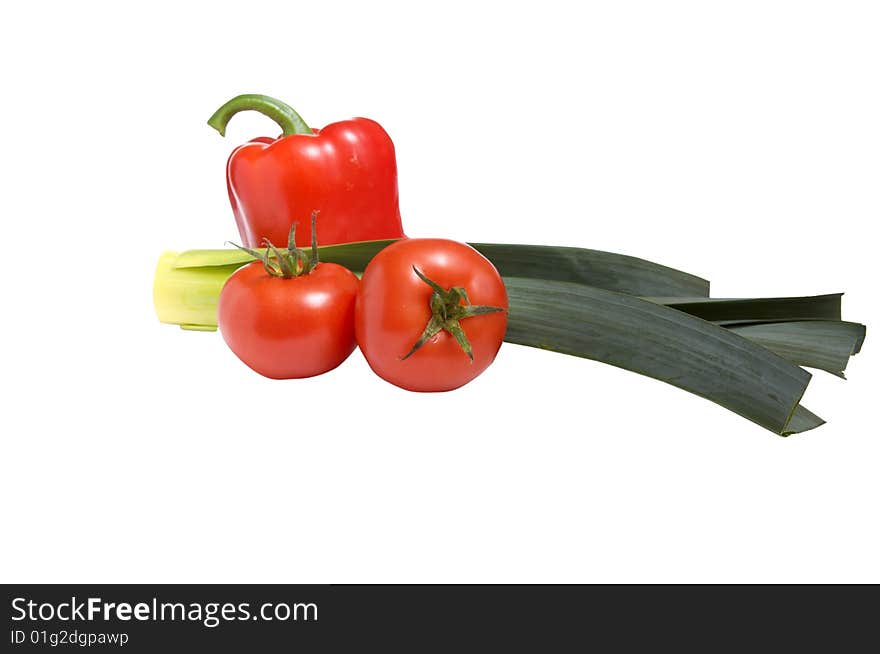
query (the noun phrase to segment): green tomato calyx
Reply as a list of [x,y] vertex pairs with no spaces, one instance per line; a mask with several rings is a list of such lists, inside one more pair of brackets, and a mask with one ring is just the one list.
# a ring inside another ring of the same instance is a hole
[[311,273],[318,266],[319,260],[316,231],[317,209],[311,213],[311,247],[309,251],[296,247],[295,237],[297,222],[293,223],[290,230],[286,250],[282,250],[274,246],[267,237],[262,240],[267,249],[262,252],[238,245],[234,243],[230,244],[249,254],[262,262],[267,273],[275,277],[286,278],[294,278]]
[[424,282],[433,289],[430,299],[430,307],[432,315],[422,334],[407,354],[400,359],[405,361],[441,331],[446,331],[454,337],[472,363],[474,358],[471,345],[465,333],[460,324],[460,320],[486,314],[502,312],[506,310],[500,307],[477,305],[472,305],[466,291],[463,287],[453,287],[449,289],[445,289],[422,273],[417,267],[413,266],[414,273]]

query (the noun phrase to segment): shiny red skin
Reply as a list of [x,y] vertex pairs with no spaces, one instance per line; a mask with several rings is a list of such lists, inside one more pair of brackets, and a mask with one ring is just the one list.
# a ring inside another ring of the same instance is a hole
[[233,151],[227,163],[227,183],[230,201],[244,246],[262,247],[262,239],[267,238],[276,245],[286,244],[291,224],[297,220],[300,225],[296,237],[298,246],[304,247],[310,245],[309,215],[319,210],[318,239],[321,245],[370,240],[399,238],[403,236],[398,200],[397,172],[394,145],[385,130],[376,122],[364,117],[329,124],[312,135],[296,134],[273,139],[261,137],[240,146]]
[[[362,278],[356,306],[355,327],[357,342],[372,369],[385,380],[407,390],[426,392],[454,390],[474,379],[492,363],[500,347],[506,330],[508,301],[503,281],[492,263],[468,245],[444,239],[403,239],[380,251],[367,266]],[[402,359],[421,335],[431,317],[430,302],[432,289],[414,273],[413,265],[445,289],[455,286],[464,287],[472,304],[501,307],[506,311],[463,319],[460,323],[471,344],[474,358],[472,363],[452,335],[443,330],[407,359]]]
[[227,280],[220,294],[218,308],[218,325],[224,339],[232,351],[253,370],[269,378],[282,379],[311,377],[329,371],[341,364],[355,348],[354,313],[359,280],[351,271],[334,263],[320,263],[311,273],[295,278],[280,278],[269,275],[261,262],[254,262],[238,270]]

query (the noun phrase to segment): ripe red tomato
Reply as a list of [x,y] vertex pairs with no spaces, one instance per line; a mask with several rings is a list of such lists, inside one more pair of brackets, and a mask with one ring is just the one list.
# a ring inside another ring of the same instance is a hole
[[310,377],[326,372],[338,366],[350,355],[355,346],[354,313],[359,281],[351,271],[334,263],[319,263],[312,271],[300,276],[287,278],[270,275],[259,260],[236,271],[227,281],[220,294],[218,309],[218,324],[223,337],[230,348],[243,362],[257,372],[269,378],[282,379]]
[[[364,272],[356,306],[355,325],[357,342],[372,369],[382,378],[400,387],[415,391],[446,391],[460,387],[475,378],[492,363],[499,349],[506,330],[508,300],[503,281],[492,263],[468,245],[444,239],[404,239],[389,246],[374,257]],[[467,352],[468,346],[472,352],[472,360]]]

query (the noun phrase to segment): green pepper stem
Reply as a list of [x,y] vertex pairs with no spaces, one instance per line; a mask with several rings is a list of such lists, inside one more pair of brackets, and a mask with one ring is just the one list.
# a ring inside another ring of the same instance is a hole
[[207,123],[219,132],[221,136],[225,136],[225,129],[230,119],[238,112],[250,110],[262,113],[277,123],[281,128],[284,136],[295,134],[313,134],[312,130],[295,110],[285,103],[281,101],[268,96],[256,94],[243,94],[231,99],[223,105],[208,119]]

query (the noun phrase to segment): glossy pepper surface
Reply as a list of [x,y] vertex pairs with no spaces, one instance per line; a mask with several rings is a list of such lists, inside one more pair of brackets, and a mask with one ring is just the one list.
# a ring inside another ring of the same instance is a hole
[[[241,239],[247,247],[262,247],[264,238],[274,242],[285,242],[292,224],[316,211],[320,213],[320,245],[359,241],[402,238],[403,234],[398,202],[397,172],[394,145],[385,130],[372,119],[358,118],[333,123],[319,130],[312,130],[294,110],[283,102],[261,95],[240,95],[224,104],[207,122],[224,136],[229,118],[240,111],[255,110],[275,120],[282,129],[282,135],[275,139],[264,137],[256,138],[236,148],[227,162],[227,185],[231,204]],[[306,246],[312,238],[304,223],[296,234],[297,246]]]

